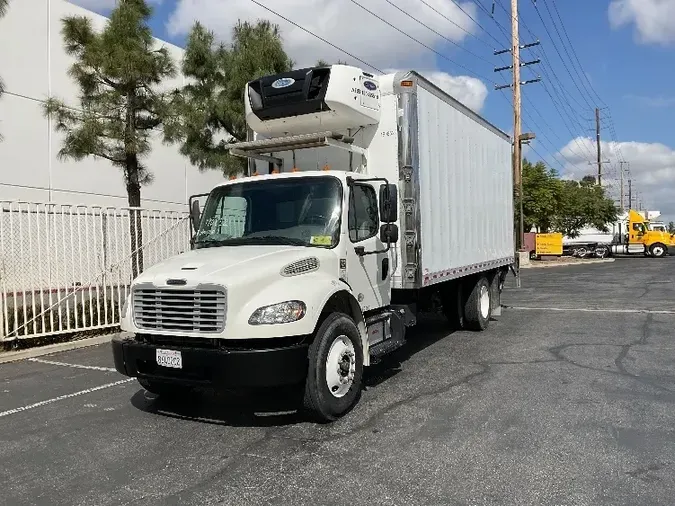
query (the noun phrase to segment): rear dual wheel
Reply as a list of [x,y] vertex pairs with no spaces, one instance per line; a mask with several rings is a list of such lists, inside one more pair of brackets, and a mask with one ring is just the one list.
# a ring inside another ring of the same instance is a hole
[[473,286],[464,306],[465,321],[465,325],[468,329],[481,331],[487,329],[492,313],[492,306],[490,284],[485,276],[481,276]]
[[[452,327],[456,329],[484,330],[488,327],[492,314],[492,291],[487,277],[482,276],[452,285],[443,291],[443,306],[444,312]],[[497,273],[494,282],[498,284],[497,290],[502,289],[502,281]]]

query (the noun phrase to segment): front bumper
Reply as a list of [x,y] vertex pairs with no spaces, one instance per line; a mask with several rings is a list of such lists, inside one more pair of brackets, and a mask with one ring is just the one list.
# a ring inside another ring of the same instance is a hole
[[[116,371],[127,376],[195,386],[201,386],[231,388],[284,386],[300,383],[306,378],[308,363],[307,353],[309,344],[297,344],[289,346],[251,349],[229,349],[213,347],[201,347],[186,345],[172,345],[154,344],[140,341],[130,334],[123,334],[112,339],[112,349]],[[182,354],[182,369],[176,369],[156,365],[156,352],[157,348],[177,350]]]

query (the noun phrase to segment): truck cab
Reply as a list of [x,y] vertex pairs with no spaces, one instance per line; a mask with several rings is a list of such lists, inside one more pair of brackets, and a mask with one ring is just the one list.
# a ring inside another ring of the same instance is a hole
[[645,255],[659,258],[668,254],[669,248],[675,247],[675,236],[669,233],[663,228],[652,226],[648,220],[644,218],[636,211],[630,209],[628,219],[628,240],[629,244],[637,245],[639,244],[643,246]]

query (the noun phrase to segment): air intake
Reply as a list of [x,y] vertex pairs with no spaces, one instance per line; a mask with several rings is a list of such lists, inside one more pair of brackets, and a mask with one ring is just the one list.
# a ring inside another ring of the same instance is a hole
[[299,275],[318,270],[319,266],[319,260],[315,257],[310,257],[289,264],[284,267],[281,272],[282,275],[288,277]]

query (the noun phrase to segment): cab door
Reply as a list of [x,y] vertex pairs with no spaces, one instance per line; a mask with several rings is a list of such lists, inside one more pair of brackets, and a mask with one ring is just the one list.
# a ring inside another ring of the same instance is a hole
[[[393,268],[389,252],[377,252],[384,250],[385,246],[379,238],[380,225],[377,192],[371,184],[355,182],[350,187],[348,206],[348,228],[347,262],[348,282],[361,305],[363,311],[375,309],[389,304],[391,292],[391,279]],[[357,249],[361,250],[363,254],[357,253]]]

